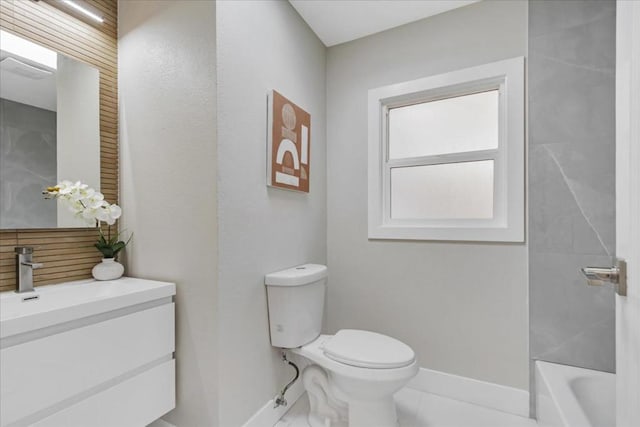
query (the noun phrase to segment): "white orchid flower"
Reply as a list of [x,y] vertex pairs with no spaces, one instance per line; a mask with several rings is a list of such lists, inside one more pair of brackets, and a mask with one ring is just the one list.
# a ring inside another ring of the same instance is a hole
[[84,220],[89,224],[95,225],[95,221],[103,221],[112,226],[121,215],[122,211],[117,204],[110,204],[104,200],[104,195],[85,184],[79,181],[73,182],[67,180],[63,180],[54,187],[48,187],[44,193],[46,198],[56,198],[66,204],[68,208],[76,217]]
[[110,207],[110,210],[112,218],[117,219],[122,215],[122,210],[118,205],[114,204],[113,203]]
[[120,217],[122,212],[120,207],[114,204],[110,205],[107,203],[103,208],[99,210],[97,214],[97,218],[99,221],[103,221],[110,225],[114,224],[116,220]]
[[104,197],[101,193],[97,192],[93,192],[93,194],[92,194],[86,198],[84,204],[86,205],[87,209],[98,209],[104,206],[104,204],[109,204],[104,201]]

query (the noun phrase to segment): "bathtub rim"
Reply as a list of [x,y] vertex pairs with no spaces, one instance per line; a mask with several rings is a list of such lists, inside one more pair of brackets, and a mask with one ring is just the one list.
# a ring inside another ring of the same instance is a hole
[[[541,416],[540,406],[541,396],[545,390],[548,393],[554,405],[555,414],[563,424],[563,427],[573,427],[577,426],[592,427],[596,427],[586,413],[583,408],[571,387],[571,381],[579,377],[584,377],[585,375],[610,378],[616,374],[601,371],[539,360],[535,360],[535,365],[536,399],[536,414],[539,419]],[[612,391],[615,393],[615,386]],[[615,426],[615,418],[613,422]]]

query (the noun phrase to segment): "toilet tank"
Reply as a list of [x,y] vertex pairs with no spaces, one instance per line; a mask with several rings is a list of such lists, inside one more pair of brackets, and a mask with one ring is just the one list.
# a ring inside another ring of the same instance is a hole
[[311,342],[320,335],[323,315],[327,272],[327,266],[314,264],[307,264],[268,274],[264,277],[267,291],[271,343],[274,347],[285,348],[296,348]]

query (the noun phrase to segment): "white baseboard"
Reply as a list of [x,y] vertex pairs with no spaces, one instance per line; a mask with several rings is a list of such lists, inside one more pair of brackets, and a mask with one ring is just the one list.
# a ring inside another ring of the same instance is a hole
[[148,427],[177,427],[170,423],[169,423],[162,419],[159,419],[155,421],[147,426]]
[[[291,386],[285,396],[288,403],[287,406],[280,406],[274,409],[274,399],[270,400],[249,419],[242,427],[270,427],[274,426],[305,392],[304,386],[301,377]],[[288,352],[288,358],[295,363],[299,368],[301,376],[303,370],[309,363],[301,358]]]
[[529,395],[528,391],[506,386],[432,370],[421,367],[418,375],[411,380],[407,387],[453,399],[525,417],[529,417]]
[[[424,368],[420,368],[419,373],[409,383],[406,387],[433,394],[524,417],[529,417],[529,395],[528,391],[506,386]],[[288,390],[286,397],[289,404],[285,407],[273,408],[274,402],[273,398],[268,402],[245,423],[243,427],[273,427],[305,392],[301,378]],[[290,355],[290,359],[297,363],[301,372],[308,363],[295,355]]]

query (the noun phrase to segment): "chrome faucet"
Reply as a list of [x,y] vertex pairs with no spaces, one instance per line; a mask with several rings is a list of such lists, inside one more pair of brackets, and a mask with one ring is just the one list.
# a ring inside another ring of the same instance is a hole
[[32,261],[33,253],[33,248],[20,246],[21,247],[15,247],[16,257],[16,292],[19,293],[34,291],[33,284],[33,270],[40,268],[45,264],[40,263],[36,263]]

